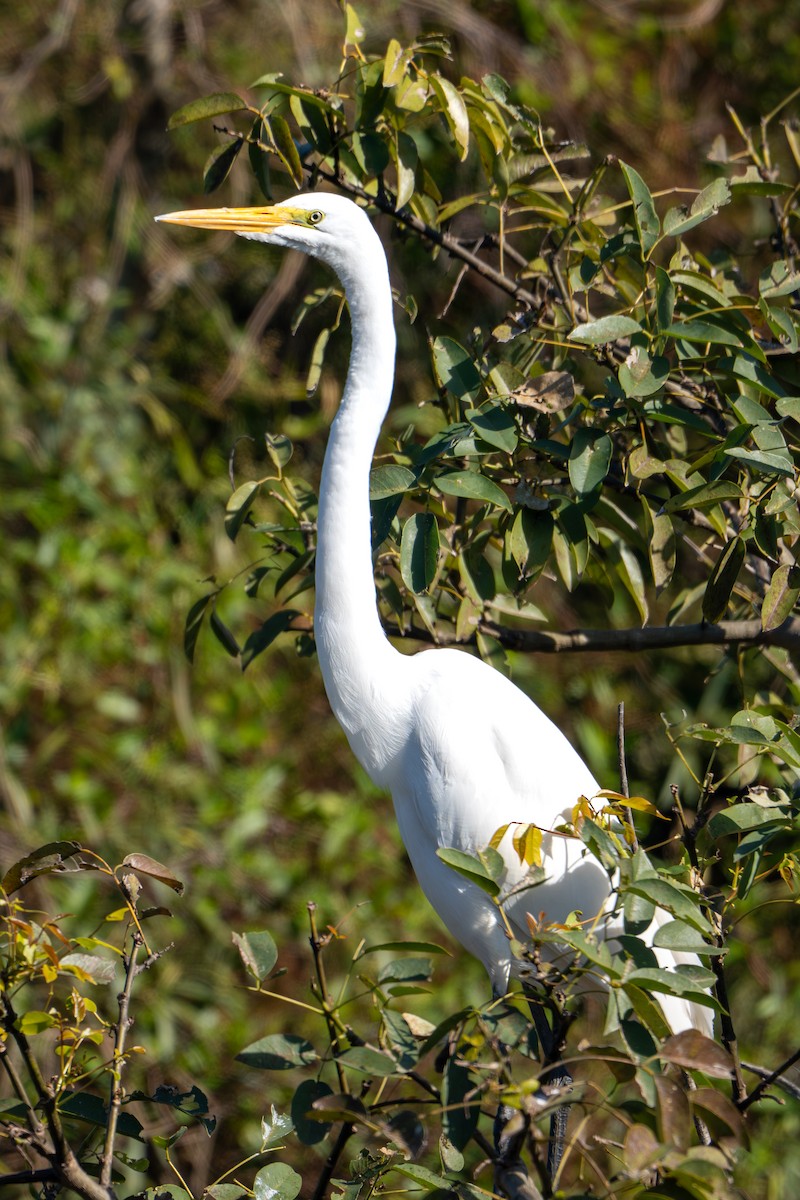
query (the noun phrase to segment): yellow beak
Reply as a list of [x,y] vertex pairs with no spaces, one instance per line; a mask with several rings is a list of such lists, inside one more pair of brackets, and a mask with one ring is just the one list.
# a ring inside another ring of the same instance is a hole
[[241,233],[257,233],[269,231],[283,225],[295,223],[299,211],[285,206],[222,208],[179,211],[157,216],[156,221],[179,225]]

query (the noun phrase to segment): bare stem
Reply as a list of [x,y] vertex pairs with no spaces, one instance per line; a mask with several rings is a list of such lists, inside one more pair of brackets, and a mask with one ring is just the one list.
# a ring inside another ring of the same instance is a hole
[[[781,1077],[786,1070],[800,1060],[800,1049],[798,1049],[773,1071],[763,1077],[750,1094],[737,1102],[740,1111],[744,1111],[755,1102],[760,1099],[767,1089],[775,1082],[780,1086],[784,1085]],[[748,1066],[748,1070],[755,1070],[755,1068]]]
[[[310,941],[318,984],[319,995],[326,1022],[330,1042],[332,1049],[339,1044],[340,1036],[334,1018],[332,1000],[329,992],[322,954],[324,946],[317,929],[316,918],[316,905],[310,901],[307,906],[309,915],[310,931]],[[343,1094],[350,1094],[347,1080],[343,1068],[335,1058],[336,1067],[340,1088]]]
[[125,1049],[128,1031],[132,1023],[129,1013],[133,982],[137,973],[137,959],[144,941],[137,928],[133,933],[131,950],[126,963],[126,972],[123,990],[118,997],[119,1013],[116,1025],[108,1115],[104,1145],[101,1161],[100,1183],[108,1189],[111,1183],[115,1137],[124,1094],[121,1079],[122,1073],[125,1063]]
[[[619,702],[618,709],[617,741],[620,792],[628,800],[630,795],[625,752],[625,711],[624,702]],[[635,851],[638,847],[638,841],[635,830],[632,811],[630,806],[625,806],[625,817],[630,830],[631,848]]]

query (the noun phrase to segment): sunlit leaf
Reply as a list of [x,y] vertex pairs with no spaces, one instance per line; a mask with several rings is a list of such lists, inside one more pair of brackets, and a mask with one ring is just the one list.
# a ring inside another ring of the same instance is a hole
[[433,480],[434,486],[447,495],[475,500],[503,508],[507,511],[512,511],[512,505],[508,497],[501,487],[485,475],[471,471],[454,471],[438,475]]
[[600,318],[594,321],[578,325],[568,334],[571,340],[591,345],[599,345],[616,341],[642,331],[639,322],[624,314],[617,314]]
[[259,1170],[253,1181],[253,1188],[254,1200],[295,1200],[302,1187],[302,1177],[287,1164],[280,1162],[271,1162]]
[[650,191],[641,176],[631,167],[620,159],[620,164],[633,204],[634,220],[641,247],[643,259],[647,259],[660,234],[660,223]]
[[275,965],[279,953],[271,934],[265,931],[259,931],[240,934],[232,933],[232,939],[238,950],[244,964],[258,981],[265,979]]
[[779,627],[793,611],[800,597],[800,570],[791,564],[781,564],[773,573],[762,603],[761,614],[762,628],[766,631]]
[[484,863],[476,856],[451,848],[438,848],[436,854],[443,862],[465,878],[474,883],[483,891],[493,897],[498,895],[500,891],[500,886],[487,869]]
[[577,430],[570,447],[569,470],[570,481],[578,494],[584,496],[598,489],[607,475],[613,450],[611,438],[607,434],[592,428],[583,427]]
[[133,853],[124,857],[122,865],[127,866],[137,874],[144,875],[155,879],[165,884],[178,894],[182,894],[184,887],[183,883],[176,877],[170,868],[147,855],[140,853]]
[[184,125],[216,116],[241,110],[247,107],[244,101],[238,96],[232,93],[215,93],[191,102],[178,110],[171,116],[166,129],[171,130]]

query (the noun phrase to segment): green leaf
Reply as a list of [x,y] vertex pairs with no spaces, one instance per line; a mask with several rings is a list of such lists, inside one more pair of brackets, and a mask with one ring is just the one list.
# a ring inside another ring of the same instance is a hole
[[660,234],[660,224],[651,193],[641,176],[631,167],[621,160],[620,164],[633,204],[634,220],[641,247],[643,259],[647,259]]
[[380,969],[376,981],[381,985],[399,982],[417,982],[429,980],[434,970],[430,958],[413,956],[406,958],[393,960]]
[[394,145],[394,153],[397,176],[397,193],[395,199],[397,209],[403,208],[413,197],[416,186],[416,171],[418,159],[418,152],[416,142],[409,134],[398,132]]
[[96,954],[65,954],[60,963],[62,970],[72,967],[81,977],[86,976],[94,983],[107,984],[113,983],[116,976],[116,964],[108,959],[102,959]]
[[704,934],[713,935],[713,931],[700,910],[700,898],[691,890],[655,876],[646,876],[630,881],[627,888],[628,893],[641,896],[655,905],[664,909],[687,922]]
[[476,1086],[478,1081],[473,1077],[468,1068],[460,1063],[455,1054],[451,1054],[444,1068],[442,1086],[442,1121],[445,1135],[456,1149],[463,1150],[474,1134],[480,1116],[480,1094]]
[[238,950],[244,964],[247,968],[259,982],[266,978],[272,970],[277,960],[278,952],[275,942],[270,933],[263,931],[239,934],[232,933],[232,939]]
[[300,157],[288,124],[280,114],[273,113],[269,119],[269,123],[277,154],[290,176],[296,187],[303,187],[303,170]]
[[704,618],[712,623],[721,619],[725,612],[745,557],[746,551],[744,540],[737,536],[729,541],[722,551],[712,571],[703,597],[702,608]]
[[209,194],[216,190],[226,179],[234,163],[245,143],[243,139],[235,139],[216,148],[209,156],[204,166],[203,173],[203,194]]
[[786,348],[790,353],[795,354],[800,347],[800,339],[798,335],[798,326],[792,318],[791,312],[783,307],[768,304],[764,298],[760,297],[758,306],[772,333]]
[[384,88],[390,88],[396,86],[404,78],[411,56],[411,52],[403,47],[397,39],[391,37],[384,58],[384,63],[382,81]]
[[315,93],[301,87],[297,87],[282,82],[282,73],[267,73],[262,75],[249,86],[254,87],[267,87],[270,91],[298,99],[305,105],[318,110],[323,113],[333,114],[335,110],[334,106]]
[[735,803],[715,814],[708,823],[708,833],[713,838],[740,834],[772,824],[786,824],[786,814],[771,808],[765,808],[755,803],[745,802]]
[[659,927],[653,937],[652,946],[701,955],[711,955],[720,953],[717,947],[709,945],[694,928],[679,920],[672,920]]
[[501,487],[486,476],[474,471],[453,471],[436,476],[432,484],[445,494],[478,501],[500,507],[509,512],[513,511],[513,507],[508,497]]
[[210,627],[217,639],[226,651],[232,657],[238,657],[240,650],[235,637],[232,632],[219,616],[215,608],[213,609],[210,618]]
[[[60,1113],[77,1119],[100,1128],[106,1128],[108,1121],[108,1111],[105,1103],[101,1097],[88,1092],[76,1092],[59,1098],[58,1109]],[[119,1119],[118,1131],[124,1135],[143,1141],[142,1133],[143,1127],[140,1121],[133,1114],[122,1112]],[[183,1190],[178,1189],[187,1200],[191,1200]]]
[[665,216],[663,224],[664,235],[674,237],[681,235],[717,213],[720,207],[731,201],[731,189],[726,179],[719,177],[700,192],[688,210],[683,206],[670,209]]
[[178,110],[171,116],[168,122],[167,129],[172,130],[184,125],[216,116],[245,109],[247,105],[240,97],[232,93],[214,93],[189,103]]
[[258,142],[265,143],[265,132],[263,120],[259,117],[255,121],[252,127],[248,148],[249,163],[264,198],[271,204],[273,200],[271,187],[269,154]]
[[261,1136],[262,1140],[261,1149],[263,1151],[277,1147],[280,1142],[284,1141],[295,1130],[290,1115],[280,1113],[272,1103],[269,1117],[261,1117]]
[[312,350],[309,368],[306,379],[306,396],[310,399],[316,392],[321,377],[328,342],[332,331],[330,327],[325,327],[319,331]]
[[416,486],[417,479],[415,473],[403,466],[394,464],[386,464],[373,469],[370,474],[369,496],[371,501],[384,499],[392,496],[404,494]]
[[762,629],[768,631],[779,627],[792,612],[800,596],[800,570],[791,564],[782,564],[774,571],[762,603],[761,614]]
[[777,401],[776,408],[781,417],[786,418],[790,418],[800,423],[800,397],[783,397]]
[[227,501],[224,522],[226,532],[231,541],[235,541],[239,531],[249,511],[257,496],[261,486],[261,482],[251,480],[239,486],[229,497]]
[[625,977],[625,983],[642,986],[648,990],[675,996],[693,995],[699,992],[712,987],[715,981],[714,973],[699,966],[682,964],[674,968],[636,968]]
[[627,541],[614,531],[604,528],[599,531],[605,547],[606,558],[609,565],[613,567],[635,604],[640,615],[643,626],[648,621],[649,608],[642,569],[636,551]]
[[668,359],[659,355],[652,359],[642,347],[637,345],[632,348],[625,361],[619,368],[618,376],[620,384],[627,397],[644,397],[652,395],[661,389],[668,380],[670,369]]
[[341,1064],[361,1074],[382,1078],[386,1078],[398,1072],[398,1064],[393,1058],[382,1052],[366,1047],[353,1047],[338,1055],[336,1061]]
[[295,1200],[302,1187],[302,1177],[287,1164],[280,1162],[272,1162],[261,1168],[256,1175],[253,1184],[254,1200]]
[[484,863],[476,856],[451,848],[438,848],[436,854],[443,862],[465,878],[474,883],[490,896],[495,897],[499,895],[500,887]]
[[293,445],[290,437],[280,433],[276,434],[264,433],[265,447],[274,466],[281,472],[291,459],[293,454]]
[[263,624],[248,637],[243,647],[241,656],[242,670],[246,670],[256,657],[260,654],[282,633],[289,629],[294,619],[300,615],[297,610],[285,609],[278,612],[269,617]]
[[518,439],[515,421],[508,409],[498,403],[478,410],[474,409],[466,411],[466,419],[483,441],[510,455],[516,450]]
[[664,506],[663,511],[668,514],[689,509],[701,509],[711,507],[728,500],[737,501],[741,499],[741,489],[735,484],[725,481],[718,481],[690,488],[669,499]]
[[656,305],[655,310],[656,324],[660,333],[664,332],[672,323],[676,297],[675,288],[669,275],[662,267],[657,266],[655,270],[656,286]]
[[272,1034],[250,1044],[236,1056],[236,1060],[254,1068],[265,1070],[286,1070],[301,1066],[309,1066],[317,1061],[318,1056],[312,1045],[308,1041],[297,1035]]
[[435,515],[429,512],[414,513],[406,520],[402,531],[400,555],[400,568],[403,581],[410,590],[417,594],[426,592],[432,583],[437,573],[439,552],[439,533]]
[[482,380],[474,361],[465,348],[452,338],[446,337],[438,337],[433,341],[432,354],[434,374],[438,385],[458,398],[474,402],[481,390]]
[[83,864],[78,857],[82,848],[80,843],[72,841],[59,841],[48,843],[20,859],[9,868],[2,880],[2,888],[8,895],[16,891],[32,879],[40,875],[70,870],[96,869]]
[[652,529],[648,544],[648,554],[653,582],[659,594],[672,581],[676,563],[676,551],[677,541],[673,523],[669,515],[664,512],[652,514]]
[[788,295],[800,289],[800,274],[794,262],[786,260],[777,260],[764,270],[759,277],[759,293],[766,298],[776,298],[784,295]]
[[302,1082],[295,1091],[291,1104],[291,1117],[298,1139],[305,1145],[314,1145],[322,1141],[331,1128],[331,1124],[309,1116],[316,1101],[333,1095],[332,1089],[323,1081],[308,1079]]
[[607,434],[595,429],[583,427],[577,430],[570,447],[569,468],[569,478],[576,492],[581,496],[585,496],[599,489],[608,472],[611,461],[613,446],[611,439]]
[[642,332],[640,323],[630,317],[623,314],[615,314],[600,318],[594,321],[578,325],[568,334],[571,340],[591,345],[599,345],[615,341],[633,334]]
[[215,597],[215,593],[210,593],[197,600],[191,607],[186,618],[184,630],[184,652],[189,662],[193,662],[196,644],[205,614],[208,606]]
[[429,1192],[444,1190],[450,1194],[452,1181],[431,1171],[425,1167],[415,1163],[400,1162],[393,1163],[393,1170],[420,1185],[423,1190]]
[[14,1024],[19,1031],[27,1037],[32,1037],[46,1029],[52,1028],[56,1021],[55,1016],[49,1012],[33,1010],[29,1010],[18,1017]]
[[436,73],[431,73],[429,77],[430,84],[440,103],[442,112],[449,127],[461,161],[466,158],[469,147],[469,119],[466,105],[459,91],[450,81]]
[[673,323],[662,332],[673,338],[691,342],[718,344],[740,347],[742,343],[741,337],[733,328],[698,319],[689,319]]
[[536,578],[546,565],[552,546],[554,523],[553,515],[548,511],[535,510],[523,507],[516,513],[509,536],[509,550],[522,576]]
[[769,451],[751,450],[734,447],[725,449],[723,453],[727,456],[742,461],[754,470],[764,474],[775,474],[790,478],[794,476],[795,469],[788,451],[774,453]]

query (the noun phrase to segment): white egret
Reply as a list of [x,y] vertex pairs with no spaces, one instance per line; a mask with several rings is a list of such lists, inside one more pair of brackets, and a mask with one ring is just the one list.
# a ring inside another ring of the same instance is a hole
[[[370,534],[369,476],[374,449],[391,397],[394,375],[395,335],[387,260],[378,236],[364,211],[345,197],[320,193],[300,195],[274,206],[186,211],[162,215],[160,221],[218,230],[311,254],[332,267],[343,285],[351,316],[352,342],[350,361],[341,403],[330,432],[321,480],[317,532],[315,634],[320,665],[330,705],[360,763],[374,782],[391,793],[402,838],[423,891],[453,936],[485,965],[495,994],[504,995],[516,963],[499,910],[487,895],[436,857],[439,848],[454,848],[473,854],[486,847],[496,830],[507,823],[531,823],[548,832],[564,822],[581,796],[593,797],[600,787],[563,734],[520,689],[491,667],[463,650],[442,648],[406,655],[393,648],[382,629],[376,600]],[[610,917],[614,890],[605,870],[577,839],[546,834],[542,852],[547,881],[508,900],[504,912],[516,938],[529,941],[528,911],[562,923],[573,909],[599,921],[610,935],[621,929]],[[661,1005],[674,1032],[693,1027],[710,1032],[710,1010],[674,997],[664,997]],[[512,846],[510,830],[498,848],[505,862],[505,890],[520,882],[526,871]],[[662,967],[696,958],[657,950]],[[654,926],[669,918],[657,912]]]

